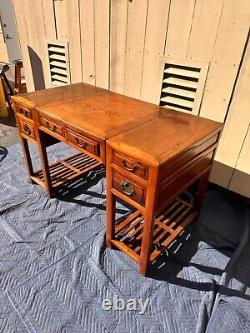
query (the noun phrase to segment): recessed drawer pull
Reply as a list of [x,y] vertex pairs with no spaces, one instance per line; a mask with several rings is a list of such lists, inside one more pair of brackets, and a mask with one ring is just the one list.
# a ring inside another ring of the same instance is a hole
[[50,126],[49,122],[46,122],[48,129],[54,132],[56,132],[56,126],[55,125],[51,126]]
[[123,160],[122,162],[124,167],[127,171],[135,173],[134,172],[136,171],[137,167],[137,165],[133,165],[132,167],[128,167],[126,161],[127,160]]
[[31,130],[27,124],[24,124],[23,130],[24,128],[24,133],[29,136],[31,135]]
[[125,194],[129,196],[133,196],[135,192],[134,189],[133,185],[127,181],[124,181],[120,183],[122,190]]
[[80,146],[84,149],[86,149],[88,145],[88,143],[86,142],[81,143],[77,137],[75,137],[75,143]]

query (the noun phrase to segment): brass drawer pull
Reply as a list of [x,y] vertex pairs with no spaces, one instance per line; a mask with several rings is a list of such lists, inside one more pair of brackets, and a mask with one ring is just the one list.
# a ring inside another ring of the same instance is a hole
[[56,125],[54,125],[51,127],[49,123],[50,122],[46,122],[46,124],[49,130],[54,131],[52,132],[56,132]]
[[84,149],[86,149],[88,145],[88,143],[86,142],[81,143],[77,137],[75,137],[75,143],[80,146]]
[[120,183],[120,185],[122,189],[122,190],[125,194],[129,196],[133,196],[135,192],[134,189],[133,185],[127,181],[124,181]]
[[137,165],[133,165],[131,168],[127,166],[126,160],[123,160],[122,162],[124,167],[127,171],[135,173],[134,172],[136,171],[137,167]]
[[31,134],[31,130],[27,124],[26,125],[25,123],[23,128],[26,135],[30,136]]

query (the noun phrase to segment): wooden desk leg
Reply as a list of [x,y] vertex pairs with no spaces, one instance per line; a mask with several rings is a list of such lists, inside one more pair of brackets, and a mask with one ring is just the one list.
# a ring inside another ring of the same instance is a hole
[[22,149],[25,162],[25,165],[28,172],[28,181],[31,183],[33,183],[32,179],[31,181],[31,176],[34,174],[32,162],[30,153],[28,144],[28,140],[20,136],[20,141]]
[[115,216],[116,200],[115,196],[109,191],[107,189],[106,202],[106,243],[107,247],[111,248],[112,246],[112,239],[114,239],[115,231]]
[[43,175],[46,191],[49,197],[51,198],[53,194],[53,191],[51,183],[51,179],[49,171],[49,166],[46,148],[46,146],[43,139],[41,135],[38,135],[38,149],[40,157]]
[[106,172],[106,246],[110,247],[111,249],[112,245],[112,244],[111,240],[114,239],[115,231],[115,219],[116,203],[116,199],[114,195],[113,195],[111,191],[112,187],[112,170],[111,166],[112,160],[112,151],[108,145],[106,148],[107,169]]
[[204,197],[207,187],[209,179],[210,171],[211,170],[209,170],[200,177],[199,189],[198,190],[195,197],[194,201],[194,205],[198,211],[200,210]]
[[158,167],[150,169],[149,179],[149,183],[145,207],[144,220],[143,235],[142,240],[141,251],[139,263],[139,271],[144,277],[147,273],[147,269],[150,262],[150,258],[152,246],[152,242],[153,232],[155,221],[155,210],[156,194],[158,190],[157,186],[158,182]]

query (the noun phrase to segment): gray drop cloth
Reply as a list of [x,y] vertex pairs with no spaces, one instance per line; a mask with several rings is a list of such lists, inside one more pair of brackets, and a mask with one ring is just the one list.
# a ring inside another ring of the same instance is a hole
[[[62,191],[56,198],[49,199],[39,186],[27,184],[22,155],[19,145],[9,147],[8,151],[0,150],[0,278],[0,332],[9,333],[43,332],[48,333],[61,332],[65,333],[96,332],[136,332],[197,333],[204,332],[211,333],[250,332],[250,243],[248,239],[247,206],[244,202],[233,198],[227,193],[214,188],[208,190],[199,220],[185,231],[180,236],[151,270],[148,278],[140,276],[135,263],[120,251],[107,249],[104,242],[105,230],[105,180],[102,168],[90,173],[85,180],[80,180]],[[140,315],[138,310],[106,311],[101,306],[103,299],[113,299],[114,295],[126,301],[132,298],[144,300],[149,299],[149,304],[144,315]],[[69,154],[72,150],[61,143],[49,149],[50,161],[56,160]],[[128,212],[128,208],[120,204],[116,215],[120,216]],[[37,153],[33,148],[33,156],[38,166]]]

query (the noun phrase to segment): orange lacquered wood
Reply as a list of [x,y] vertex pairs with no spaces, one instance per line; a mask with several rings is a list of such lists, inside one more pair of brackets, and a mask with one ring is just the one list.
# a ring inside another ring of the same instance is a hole
[[[217,145],[222,125],[207,119],[179,112],[134,99],[83,83],[34,92],[13,97],[21,141],[30,178],[45,188],[50,197],[57,186],[63,186],[64,182],[72,180],[97,167],[101,162],[106,164],[107,174],[106,205],[107,210],[106,241],[108,247],[116,246],[138,262],[140,272],[145,275],[150,262],[154,261],[185,227],[195,219],[200,208],[207,184],[212,162]],[[60,140],[86,154],[81,156],[74,156],[50,166],[47,158],[46,147]],[[123,200],[138,210],[116,227],[115,222],[115,207],[117,199]],[[34,173],[27,143],[27,139],[37,145],[41,161],[42,169]],[[193,205],[180,200],[178,196],[196,181],[200,181]],[[24,134],[24,123],[31,127]]]

